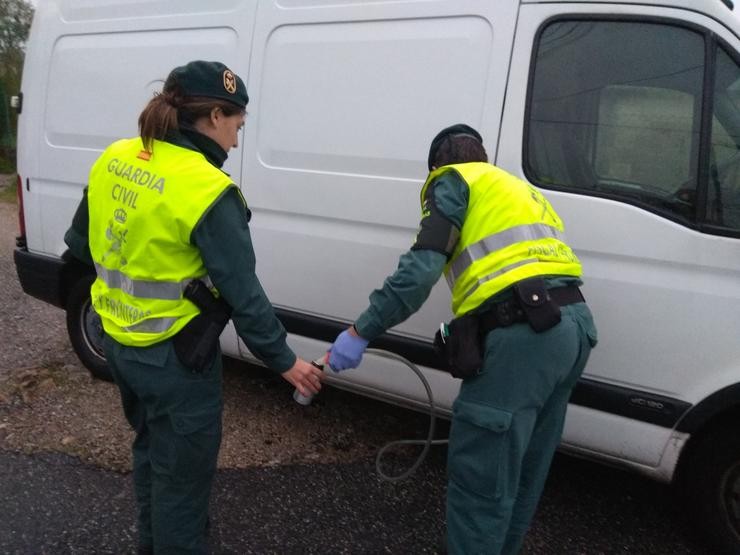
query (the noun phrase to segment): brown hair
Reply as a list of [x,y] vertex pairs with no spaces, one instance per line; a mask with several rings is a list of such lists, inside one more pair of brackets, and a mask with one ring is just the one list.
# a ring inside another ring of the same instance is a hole
[[163,140],[169,131],[178,129],[182,124],[191,126],[200,118],[209,116],[213,108],[220,108],[225,115],[229,116],[243,112],[243,108],[230,102],[213,98],[201,97],[191,97],[182,95],[177,86],[166,83],[163,91],[154,96],[140,114],[138,121],[140,135],[145,149],[151,153],[154,140]]
[[481,142],[474,137],[469,135],[459,134],[461,135],[448,135],[441,143],[437,149],[433,159],[430,164],[438,168],[446,165],[473,162],[488,162],[487,154],[484,147]]

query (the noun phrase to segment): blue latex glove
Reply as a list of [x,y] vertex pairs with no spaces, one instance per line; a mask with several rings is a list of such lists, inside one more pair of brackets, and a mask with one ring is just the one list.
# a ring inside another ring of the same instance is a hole
[[329,364],[332,369],[337,372],[359,366],[368,341],[352,333],[347,329],[337,336],[330,350]]

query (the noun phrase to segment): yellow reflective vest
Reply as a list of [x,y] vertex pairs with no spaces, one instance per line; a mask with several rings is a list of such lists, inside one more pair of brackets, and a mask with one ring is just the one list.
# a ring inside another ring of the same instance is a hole
[[207,273],[199,251],[190,241],[194,228],[208,209],[233,183],[226,174],[208,162],[202,153],[161,141],[154,141],[153,153],[145,152],[140,138],[119,140],[107,148],[94,164],[90,172],[88,191],[89,225],[89,246],[98,276],[91,288],[92,305],[100,316],[105,332],[121,344],[132,346],[149,346],[173,336],[200,312],[193,303],[183,298],[183,289],[194,278],[207,279]]
[[457,245],[444,271],[452,293],[452,311],[457,317],[470,312],[492,296],[519,281],[536,276],[581,276],[581,264],[571,248],[565,243],[563,223],[550,204],[537,188],[488,163],[466,163],[444,166],[430,173],[421,193],[422,211],[427,187],[436,178],[445,172],[456,171],[469,188],[469,202]]

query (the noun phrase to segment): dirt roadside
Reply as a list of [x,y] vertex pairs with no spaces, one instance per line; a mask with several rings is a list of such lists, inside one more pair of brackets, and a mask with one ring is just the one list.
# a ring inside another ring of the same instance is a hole
[[[117,388],[112,384],[92,379],[76,358],[67,338],[64,311],[25,295],[20,287],[13,262],[13,250],[18,229],[16,204],[2,190],[7,180],[0,179],[0,312],[0,449],[29,453],[48,451],[67,453],[107,469],[129,471],[131,464],[129,447],[132,435],[121,413]],[[300,407],[292,401],[290,385],[281,378],[265,370],[227,361],[224,378],[225,405],[223,442],[219,462],[220,468],[241,468],[258,465],[275,465],[296,462],[347,462],[371,456],[386,442],[403,438],[424,438],[428,422],[425,416],[329,388],[309,407]]]

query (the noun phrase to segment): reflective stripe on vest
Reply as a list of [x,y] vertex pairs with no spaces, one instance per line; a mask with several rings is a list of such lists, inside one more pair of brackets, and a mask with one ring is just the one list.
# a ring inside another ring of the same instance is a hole
[[442,166],[430,173],[421,193],[422,211],[427,188],[439,177],[448,172],[454,173],[468,187],[469,199],[459,238],[451,259],[444,271],[452,293],[452,312],[458,317],[475,309],[488,299],[521,280],[536,276],[550,275],[581,276],[581,267],[577,257],[566,243],[562,221],[542,193],[530,184],[490,164],[478,162]]
[[[485,283],[498,277],[505,274],[510,271],[520,267],[538,262],[538,259],[528,259],[516,262],[502,268],[497,271],[491,273],[477,281],[477,283],[466,292],[465,297],[466,298],[473,294],[477,289],[479,287]],[[453,288],[454,284],[448,275],[447,277],[447,282],[451,289]]]
[[161,317],[163,318],[152,318],[144,320],[136,324],[120,328],[127,332],[132,333],[163,333],[170,329],[178,320],[177,318]]
[[[548,238],[554,238],[565,242],[564,232],[546,224],[531,224],[518,226],[491,235],[469,246],[450,264],[447,276],[447,281],[451,289],[458,277],[475,261],[481,259],[493,251],[499,250],[519,242]],[[509,267],[492,274],[489,278],[505,273]],[[535,258],[529,261],[536,261]]]
[[[186,286],[193,280],[190,278],[178,282],[166,282],[147,280],[136,280],[129,277],[119,271],[106,269],[101,265],[96,263],[95,267],[98,277],[106,284],[109,289],[118,289],[134,297],[145,299],[178,300],[181,298]],[[208,275],[197,279],[200,279],[209,287],[213,286]]]

